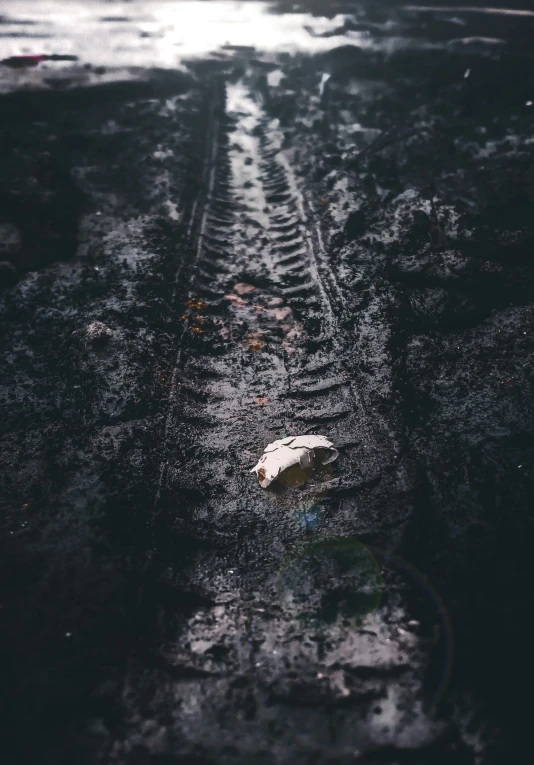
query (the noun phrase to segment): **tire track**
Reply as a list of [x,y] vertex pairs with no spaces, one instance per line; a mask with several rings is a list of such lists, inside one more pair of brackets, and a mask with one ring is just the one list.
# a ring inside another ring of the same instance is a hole
[[[185,236],[187,250],[191,252],[188,297],[208,303],[207,323],[194,338],[186,325],[181,335],[171,386],[163,443],[164,452],[155,503],[156,509],[169,464],[169,437],[174,427],[173,443],[179,442],[179,419],[198,428],[192,440],[213,455],[208,470],[201,467],[197,477],[217,492],[221,491],[217,476],[231,471],[242,450],[244,423],[252,446],[270,439],[268,421],[280,422],[281,432],[321,430],[340,444],[359,442],[351,457],[360,465],[351,481],[356,486],[375,479],[387,464],[393,463],[397,440],[384,418],[366,408],[358,390],[354,366],[357,360],[345,358],[349,340],[342,329],[345,307],[341,289],[327,261],[319,225],[310,223],[314,208],[301,191],[299,179],[282,147],[282,134],[244,78],[219,85],[218,99],[213,99],[207,132],[204,171],[205,189],[195,198]],[[177,391],[181,384],[188,405],[177,414]],[[227,496],[238,496],[235,482],[227,481]],[[246,294],[237,294],[233,288],[245,283]],[[210,374],[214,380],[198,380]],[[261,424],[256,421],[261,406]]]
[[[325,248],[311,196],[283,144],[281,132],[245,76],[215,86],[206,132],[202,188],[191,205],[182,248],[188,257],[176,276],[175,293],[192,306],[179,339],[165,424],[163,455],[154,510],[205,564],[189,568],[187,575],[225,596],[214,612],[197,612],[170,640],[170,651],[201,672],[203,679],[191,680],[202,697],[212,682],[235,700],[249,722],[258,714],[258,737],[270,706],[294,705],[291,674],[308,673],[311,686],[328,676],[328,689],[307,713],[313,721],[305,745],[334,747],[359,721],[358,705],[366,711],[376,698],[400,693],[402,702],[411,694],[398,690],[397,675],[406,676],[406,657],[399,647],[388,604],[369,616],[370,640],[336,620],[331,650],[312,640],[303,647],[292,645],[291,623],[280,612],[275,577],[284,555],[308,533],[308,511],[316,512],[319,533],[344,535],[369,524],[372,512],[365,507],[370,493],[385,480],[392,484],[397,479],[384,476],[395,462],[395,434],[382,417],[367,406],[358,388],[358,359],[348,355],[355,342],[344,328],[348,309]],[[321,479],[309,492],[282,498],[260,490],[248,473],[265,443],[294,432],[322,433],[346,449],[350,468],[342,464],[341,477]],[[220,619],[226,620],[225,665],[233,668],[226,678],[216,672],[215,651],[198,656],[195,648],[219,640]],[[349,698],[357,710],[314,737],[314,726],[320,732],[325,705],[344,705]],[[362,668],[361,647],[380,656],[371,667],[364,667],[365,689],[350,678]],[[301,738],[299,712],[289,715],[286,736]],[[203,714],[213,719],[213,730],[219,731],[218,708],[206,705]]]
[[[188,217],[189,221],[185,229],[183,244],[184,248],[175,274],[171,299],[171,305],[175,306],[180,278],[185,268],[190,267],[190,273],[185,283],[192,284],[196,267],[201,253],[202,243],[206,227],[207,213],[214,189],[217,154],[220,140],[220,121],[217,116],[217,108],[221,106],[221,89],[219,83],[215,81],[207,98],[208,105],[207,126],[205,140],[204,159],[199,190],[193,201]],[[170,386],[167,410],[162,441],[162,457],[153,508],[152,522],[156,515],[166,471],[169,463],[168,452],[168,437],[174,417],[178,383],[178,377],[181,361],[186,327],[179,336],[177,354],[174,363]],[[184,254],[188,251],[189,257]]]
[[[347,317],[346,302],[335,272],[328,262],[318,216],[309,194],[303,191],[288,156],[283,149],[283,137],[276,128],[270,130],[266,127],[264,145],[264,164],[267,177],[275,179],[271,198],[273,229],[281,231],[275,241],[276,252],[275,271],[281,272],[281,281],[286,284],[283,293],[291,299],[297,297],[297,304],[308,316],[309,345],[311,360],[294,373],[296,381],[291,393],[295,397],[324,398],[318,409],[295,418],[311,425],[342,420],[347,416],[354,415],[347,424],[354,432],[361,433],[362,440],[380,447],[374,450],[377,461],[383,461],[385,454],[389,460],[399,451],[399,441],[384,418],[366,406],[357,388],[354,360],[346,360],[346,348],[352,344],[342,327]],[[320,326],[311,327],[310,316],[320,313]],[[299,299],[299,293],[311,295],[306,299]],[[326,373],[330,382],[323,381]]]

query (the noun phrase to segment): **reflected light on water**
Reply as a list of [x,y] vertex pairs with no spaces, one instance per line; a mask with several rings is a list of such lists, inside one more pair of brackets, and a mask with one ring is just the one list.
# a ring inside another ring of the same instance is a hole
[[414,5],[408,5],[403,8],[408,11],[425,12],[439,12],[474,13],[490,15],[501,15],[525,17],[534,17],[534,11],[530,10],[511,9],[495,7],[463,6],[436,6]]
[[[0,38],[0,58],[36,51],[37,35],[39,52],[77,55],[82,63],[119,67],[130,66],[173,67],[182,59],[203,56],[229,46],[252,47],[265,52],[317,52],[332,49],[341,43],[364,47],[369,45],[365,35],[354,32],[324,38],[314,36],[341,27],[345,16],[339,15],[331,19],[299,13],[270,14],[271,2],[232,2],[228,0],[205,2],[198,0],[142,0],[111,6],[105,2],[84,3],[74,0],[56,0],[52,2],[29,0],[22,4],[14,0],[6,0],[2,5],[3,16],[14,19],[9,25],[13,35]],[[24,21],[32,21],[31,36]]]

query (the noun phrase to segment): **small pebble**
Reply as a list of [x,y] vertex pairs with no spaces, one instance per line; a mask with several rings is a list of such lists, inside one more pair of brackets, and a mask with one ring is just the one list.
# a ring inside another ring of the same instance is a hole
[[245,283],[239,283],[233,286],[233,290],[239,295],[247,294],[252,292],[256,290],[255,286]]
[[91,343],[95,343],[102,342],[110,338],[113,334],[111,329],[101,322],[97,321],[92,323],[88,326],[87,333],[87,338]]

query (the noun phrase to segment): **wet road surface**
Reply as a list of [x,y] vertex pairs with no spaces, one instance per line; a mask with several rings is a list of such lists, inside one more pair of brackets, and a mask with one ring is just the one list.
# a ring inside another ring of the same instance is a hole
[[[255,3],[73,3],[69,14],[54,14],[31,1],[2,7],[0,58],[37,54],[78,56],[78,61],[1,67],[0,185],[2,480],[2,671],[5,681],[6,762],[85,763],[424,763],[509,761],[528,741],[528,716],[519,687],[530,675],[528,600],[531,580],[533,441],[532,383],[534,267],[533,13],[466,7],[408,8],[396,3],[309,5],[307,12]],[[308,480],[262,491],[251,471],[268,442],[296,433],[322,433],[340,449],[340,458]],[[112,335],[95,344],[86,334],[93,321],[109,326]]]

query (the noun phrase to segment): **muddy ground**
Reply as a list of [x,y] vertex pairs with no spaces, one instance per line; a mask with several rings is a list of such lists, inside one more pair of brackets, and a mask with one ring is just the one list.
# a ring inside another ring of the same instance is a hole
[[[77,765],[297,765],[491,763],[516,761],[530,739],[532,545],[534,282],[534,17],[454,11],[408,11],[389,3],[359,4],[309,38],[348,35],[348,40],[314,53],[225,48],[166,69],[145,68],[125,81],[79,63],[47,76],[9,71],[0,101],[1,417],[1,590],[2,762]],[[340,458],[304,483],[263,491],[250,472],[267,442],[296,433],[321,433],[340,447]],[[87,335],[92,322],[103,322],[113,333],[97,341]],[[352,45],[356,31],[372,44]]]

